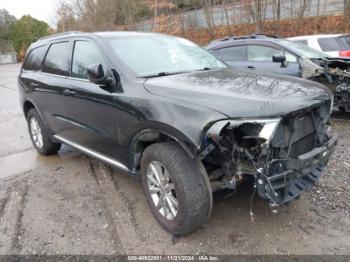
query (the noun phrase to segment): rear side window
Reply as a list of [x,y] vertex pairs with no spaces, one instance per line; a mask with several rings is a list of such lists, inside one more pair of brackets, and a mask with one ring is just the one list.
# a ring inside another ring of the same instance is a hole
[[30,51],[30,52],[27,57],[23,67],[24,70],[31,70],[36,71],[40,70],[42,62],[45,52],[45,46],[40,46],[42,47],[38,47]]
[[322,38],[318,39],[319,44],[322,50],[326,52],[337,51],[343,50],[340,44],[341,44],[337,38]]
[[106,64],[104,59],[96,46],[92,42],[84,41],[76,41],[74,47],[73,59],[72,64],[72,77],[87,79],[87,67],[88,67],[95,64],[102,64],[104,69],[106,70]]
[[48,73],[65,76],[69,76],[69,70],[70,58],[69,60],[70,52],[70,46],[69,42],[63,42],[59,43],[55,43],[51,45],[48,51],[44,62],[43,69],[42,71]]
[[236,46],[232,47],[228,47],[212,51],[218,57],[224,61],[231,62],[238,61],[242,61],[246,60],[245,57],[245,53],[246,47],[244,46]]

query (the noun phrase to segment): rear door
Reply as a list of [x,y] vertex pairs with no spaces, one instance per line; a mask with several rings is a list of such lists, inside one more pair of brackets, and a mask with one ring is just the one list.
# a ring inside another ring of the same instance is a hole
[[87,148],[110,157],[115,157],[118,149],[117,142],[117,138],[115,128],[115,109],[113,105],[114,99],[112,93],[100,86],[89,81],[87,75],[87,67],[96,64],[102,64],[106,74],[109,74],[109,64],[100,47],[92,40],[83,38],[74,41],[73,46],[71,70],[71,77],[68,78],[69,85],[64,92],[65,95],[64,102],[66,112],[65,119],[70,126],[62,135],[65,138]]
[[[47,46],[38,48],[31,51],[27,58],[28,62],[26,61],[22,75],[27,87],[31,90],[29,97],[34,103],[46,124],[51,132],[58,134],[68,127],[65,123],[60,120],[60,116],[64,115],[64,107],[62,95],[67,83],[65,82],[66,78],[69,73],[70,55],[69,57],[70,47],[70,41],[54,42]],[[40,57],[44,55],[46,50],[46,55],[42,63]],[[34,57],[31,57],[31,53],[33,53]]]

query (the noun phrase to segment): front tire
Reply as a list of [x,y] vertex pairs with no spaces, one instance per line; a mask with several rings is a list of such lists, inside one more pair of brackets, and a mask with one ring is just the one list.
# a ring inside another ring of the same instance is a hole
[[141,164],[141,178],[144,191],[152,211],[156,218],[163,228],[176,235],[182,235],[190,233],[199,228],[207,219],[211,213],[212,201],[212,192],[209,184],[197,164],[195,160],[191,159],[177,143],[173,142],[167,142],[163,143],[158,143],[148,146],[143,154]]
[[30,137],[34,146],[38,153],[39,153],[43,155],[49,155],[57,153],[61,146],[61,145],[62,144],[53,142],[48,133],[48,131],[46,127],[40,117],[37,111],[33,108],[31,109],[30,109],[27,115],[28,130],[29,130]]

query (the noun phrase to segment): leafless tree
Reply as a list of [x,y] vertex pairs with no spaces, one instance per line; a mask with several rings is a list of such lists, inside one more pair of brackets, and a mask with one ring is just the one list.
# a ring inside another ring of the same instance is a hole
[[320,10],[320,0],[317,0],[316,13],[314,25],[314,33],[316,34],[318,31],[318,26],[319,28],[318,22],[319,24]]
[[350,0],[344,0],[344,11],[345,25],[346,31],[350,30]]
[[225,0],[224,2],[223,0],[222,5],[222,11],[226,26],[226,29],[229,35],[232,35],[230,24],[230,18],[228,12],[228,6]]
[[63,2],[58,8],[56,11],[57,23],[57,30],[58,32],[62,32],[75,29],[79,29],[77,27],[77,22],[75,18],[75,14],[74,11],[71,6]]
[[213,1],[211,0],[204,0],[204,7],[203,9],[206,22],[210,37],[213,38],[214,38],[214,27],[215,25],[213,20],[212,11]]
[[279,22],[281,18],[281,0],[272,0],[272,8],[275,22]]
[[271,4],[272,8],[273,15],[274,27],[275,34],[277,34],[280,26],[281,14],[281,0],[272,0]]
[[263,31],[265,22],[266,20],[266,14],[268,2],[267,0],[241,0],[241,3],[243,7],[246,11],[247,13],[252,19],[256,26],[256,31],[259,32]]

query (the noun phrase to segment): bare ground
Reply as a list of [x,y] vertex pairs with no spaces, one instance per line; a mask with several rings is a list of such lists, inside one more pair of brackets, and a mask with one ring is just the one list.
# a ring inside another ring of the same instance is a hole
[[301,199],[279,208],[274,213],[265,201],[255,198],[253,202],[254,222],[251,221],[249,200],[253,192],[250,184],[242,185],[235,195],[230,195],[227,191],[214,194],[214,208],[211,218],[200,230],[186,237],[175,238],[159,226],[148,207],[138,180],[111,168],[99,161],[88,157],[67,147],[63,147],[57,156],[44,157],[38,156],[32,148],[27,132],[26,125],[18,104],[18,95],[16,81],[19,65],[0,65],[0,72],[0,254],[143,254],[323,254],[350,254],[350,130],[350,115],[336,113],[333,117],[334,127],[342,134],[339,144],[325,175],[313,190],[304,194]]

